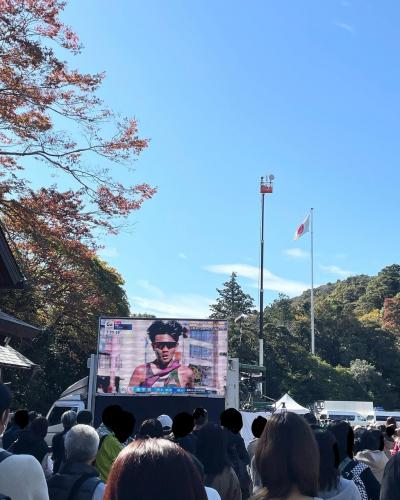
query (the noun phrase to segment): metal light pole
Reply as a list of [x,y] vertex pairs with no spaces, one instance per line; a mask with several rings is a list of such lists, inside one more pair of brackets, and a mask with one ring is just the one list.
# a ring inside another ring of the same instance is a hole
[[[272,194],[273,190],[273,184],[274,176],[270,175],[265,177],[261,177],[260,187],[261,201],[261,234],[260,243],[261,247],[260,256],[260,306],[259,329],[259,366],[264,366],[264,354],[263,331],[264,318],[263,317],[263,300],[264,290],[263,286],[264,256],[264,198],[265,194]],[[260,383],[261,395],[263,392],[263,381],[266,386],[266,371],[264,377],[261,374],[261,385]]]

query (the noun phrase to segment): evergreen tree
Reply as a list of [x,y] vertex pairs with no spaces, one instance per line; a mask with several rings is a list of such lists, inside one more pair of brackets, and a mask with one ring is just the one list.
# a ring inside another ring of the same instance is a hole
[[212,312],[209,318],[216,319],[227,319],[229,328],[228,350],[231,357],[239,357],[241,362],[251,362],[253,355],[253,351],[256,347],[256,336],[253,328],[249,328],[245,317],[237,322],[234,320],[243,314],[248,315],[254,310],[254,301],[252,297],[244,292],[237,280],[237,275],[234,271],[229,280],[223,284],[223,288],[217,290],[219,296],[214,304],[209,307]]

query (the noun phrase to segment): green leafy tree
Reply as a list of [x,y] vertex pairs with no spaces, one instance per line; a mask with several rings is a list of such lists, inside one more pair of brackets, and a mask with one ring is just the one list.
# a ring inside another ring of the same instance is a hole
[[358,306],[361,312],[369,312],[374,309],[380,309],[383,307],[385,298],[395,297],[400,291],[400,265],[395,264],[386,267],[379,272],[377,276],[373,277],[369,282],[364,295],[360,297]]

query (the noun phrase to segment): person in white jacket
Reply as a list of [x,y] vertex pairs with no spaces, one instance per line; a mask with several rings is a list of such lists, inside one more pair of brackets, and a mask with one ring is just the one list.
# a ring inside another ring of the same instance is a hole
[[[0,494],[8,496],[13,500],[48,500],[48,490],[43,470],[38,460],[30,455],[13,455],[0,448]],[[2,435],[7,425],[10,410],[11,398],[11,393],[5,385],[0,382],[0,435]]]
[[339,452],[336,440],[333,434],[329,430],[318,429],[314,429],[315,436],[318,446],[320,455],[319,476],[319,489],[318,496],[324,500],[361,500],[361,495],[355,483],[340,476],[338,469],[339,461]]

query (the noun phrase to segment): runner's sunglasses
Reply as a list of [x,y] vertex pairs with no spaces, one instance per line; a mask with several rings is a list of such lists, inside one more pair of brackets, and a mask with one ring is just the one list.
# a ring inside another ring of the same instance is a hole
[[161,350],[165,347],[169,348],[167,349],[171,349],[177,346],[177,342],[154,342],[154,344],[156,348]]

